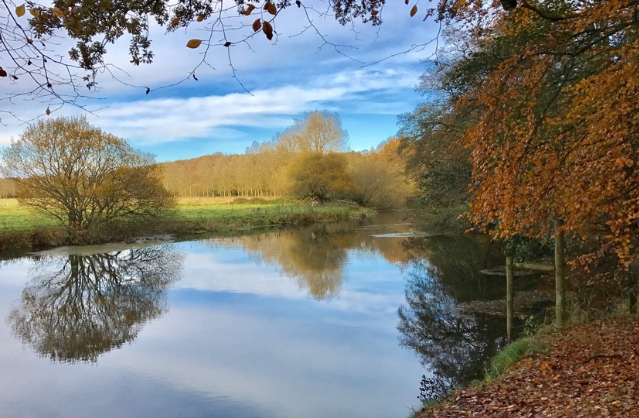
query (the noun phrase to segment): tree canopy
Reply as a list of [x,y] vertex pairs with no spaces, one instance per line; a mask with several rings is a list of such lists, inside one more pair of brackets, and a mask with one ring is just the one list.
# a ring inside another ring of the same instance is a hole
[[[442,12],[449,22],[457,22],[448,29],[448,53],[425,78],[439,93],[439,102],[433,113],[423,106],[407,119],[405,135],[418,139],[422,185],[435,197],[437,189],[432,183],[443,171],[444,164],[433,167],[428,163],[456,150],[463,154],[463,146],[470,157],[470,187],[468,220],[499,239],[521,235],[544,239],[554,234],[552,220],[560,220],[573,238],[593,241],[581,259],[587,265],[613,254],[620,266],[628,267],[635,257],[639,219],[639,181],[636,165],[639,158],[636,138],[639,132],[639,85],[636,81],[639,34],[637,1],[576,2],[559,0],[544,2],[503,2],[508,12],[483,7],[484,1],[448,2]],[[444,152],[430,156],[421,151],[435,151],[439,140],[449,144]]]
[[17,179],[17,196],[21,203],[55,218],[67,227],[70,232],[83,233],[94,227],[116,219],[123,220],[160,215],[176,204],[174,198],[162,185],[162,174],[150,155],[135,151],[123,140],[89,125],[84,117],[72,118],[59,118],[38,122],[30,127],[2,153],[5,175]]
[[287,152],[296,153],[302,152],[325,153],[332,151],[339,152],[348,150],[348,132],[342,127],[342,123],[339,114],[325,110],[317,110],[305,113],[303,118],[294,120],[294,124],[286,129],[282,134],[278,134],[276,140],[277,146]]
[[335,153],[323,154],[319,153],[307,152],[297,155],[288,168],[291,181],[291,190],[293,194],[299,197],[316,199],[321,202],[348,192],[353,188],[352,182],[347,172],[347,162],[345,156]]

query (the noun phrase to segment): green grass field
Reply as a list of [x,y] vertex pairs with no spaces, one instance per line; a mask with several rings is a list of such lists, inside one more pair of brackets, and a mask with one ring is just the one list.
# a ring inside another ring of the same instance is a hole
[[[200,198],[196,200],[190,199],[181,199],[178,205],[179,220],[198,223],[204,223],[209,222],[227,224],[237,221],[248,221],[249,224],[254,222],[260,224],[270,219],[312,212],[320,214],[338,213],[352,211],[353,207],[328,205],[322,205],[312,208],[306,203],[293,203],[279,204],[275,203],[257,204],[234,204],[218,198],[205,199]],[[59,226],[54,219],[20,206],[16,199],[0,199],[0,231],[21,231],[37,229],[44,229]]]
[[37,228],[49,228],[57,225],[55,221],[41,214],[37,214],[26,208],[19,206],[19,205],[16,199],[0,199],[0,231],[21,230],[29,230]]

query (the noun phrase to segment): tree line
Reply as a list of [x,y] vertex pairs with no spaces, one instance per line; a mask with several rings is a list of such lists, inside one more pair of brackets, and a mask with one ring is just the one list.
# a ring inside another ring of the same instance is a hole
[[340,198],[352,200],[359,204],[387,208],[404,205],[414,190],[413,182],[404,175],[403,153],[397,139],[389,140],[370,152],[338,152],[347,150],[347,133],[342,127],[339,115],[324,111],[314,111],[307,114],[271,141],[260,144],[256,142],[242,155],[227,156],[219,154],[174,163],[156,164],[152,155],[135,150],[125,141],[90,125],[84,117],[41,120],[31,125],[2,152],[3,195],[17,197],[21,203],[54,219],[66,227],[72,242],[82,242],[89,236],[99,236],[114,225],[129,222],[142,223],[171,214],[179,196],[203,196],[248,197],[289,196],[322,202]]
[[160,164],[164,172],[164,186],[178,197],[264,197],[285,196],[314,199],[321,201],[341,198],[351,200],[359,204],[385,208],[403,206],[416,191],[415,183],[405,172],[405,157],[411,153],[400,146],[400,140],[396,138],[385,141],[376,148],[362,152],[348,151],[347,132],[343,129],[339,115],[326,111],[314,111],[304,115],[282,133],[278,133],[272,140],[260,143],[256,141],[241,155],[224,155],[220,153],[192,159]]
[[10,179],[0,178],[0,198],[13,198],[17,197],[17,184],[15,180]]

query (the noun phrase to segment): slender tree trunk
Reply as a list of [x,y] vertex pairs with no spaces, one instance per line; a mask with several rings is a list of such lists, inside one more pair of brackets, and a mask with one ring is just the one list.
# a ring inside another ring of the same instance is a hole
[[638,294],[639,290],[639,268],[631,268],[630,272],[631,276],[631,280],[632,282],[629,291],[629,312],[632,314],[639,314]]
[[507,310],[507,339],[508,343],[512,342],[513,314],[513,303],[514,295],[513,278],[514,274],[513,263],[512,257],[506,257],[506,284],[507,290],[506,294]]
[[564,251],[564,233],[560,230],[563,223],[559,220],[555,220],[554,224],[556,236],[555,237],[555,268],[556,290],[556,317],[555,321],[558,328],[563,327],[565,319],[565,274]]

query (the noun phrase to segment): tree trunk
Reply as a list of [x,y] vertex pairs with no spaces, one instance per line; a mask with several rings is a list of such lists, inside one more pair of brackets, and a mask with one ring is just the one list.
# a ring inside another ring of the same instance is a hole
[[560,230],[563,223],[559,220],[555,220],[554,224],[556,236],[555,237],[555,268],[556,290],[556,326],[559,328],[563,327],[565,319],[565,281],[564,258],[564,233]]
[[507,293],[506,297],[507,307],[507,339],[508,343],[512,342],[513,314],[513,304],[514,294],[513,279],[514,273],[513,262],[512,257],[506,257],[506,277]]
[[631,268],[630,272],[631,276],[631,283],[629,291],[629,310],[630,314],[639,314],[638,294],[639,290],[639,268]]

